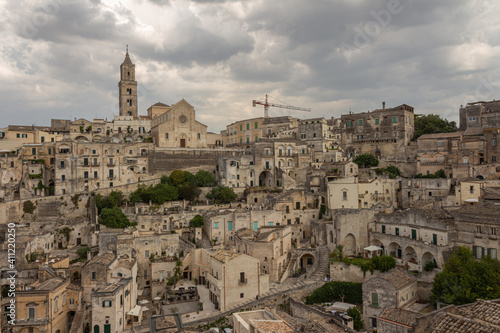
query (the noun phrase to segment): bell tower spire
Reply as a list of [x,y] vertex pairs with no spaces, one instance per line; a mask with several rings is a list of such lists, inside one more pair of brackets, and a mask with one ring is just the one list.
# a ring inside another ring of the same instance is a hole
[[135,81],[135,66],[132,62],[129,56],[128,49],[128,45],[126,45],[126,53],[125,58],[123,62],[120,66],[120,80],[118,84],[119,90],[119,116],[131,116],[135,119],[138,118],[138,111],[137,88],[137,81]]

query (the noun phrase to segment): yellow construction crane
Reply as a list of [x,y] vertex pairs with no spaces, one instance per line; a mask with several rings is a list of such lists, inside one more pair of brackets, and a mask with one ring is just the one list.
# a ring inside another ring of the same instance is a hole
[[265,102],[254,100],[252,102],[254,108],[257,105],[263,105],[264,107],[264,115],[265,117],[269,117],[268,112],[270,106],[280,108],[294,110],[300,111],[311,112],[311,108],[307,108],[297,107],[289,105],[270,103],[268,101],[268,94],[266,94],[265,97]]

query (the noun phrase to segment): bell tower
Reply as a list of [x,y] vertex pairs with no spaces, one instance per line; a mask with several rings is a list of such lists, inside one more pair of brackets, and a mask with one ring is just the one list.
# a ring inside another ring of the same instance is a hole
[[135,66],[132,62],[129,56],[128,51],[128,44],[126,50],[126,54],[125,58],[123,62],[120,66],[120,80],[118,84],[119,90],[119,116],[133,116],[135,120],[138,116],[138,111],[137,88],[137,81],[135,81]]

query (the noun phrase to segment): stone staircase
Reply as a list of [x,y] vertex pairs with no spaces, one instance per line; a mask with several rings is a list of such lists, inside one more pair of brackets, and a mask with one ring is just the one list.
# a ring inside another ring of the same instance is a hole
[[83,315],[84,311],[82,306],[76,313],[71,326],[69,333],[78,333],[83,331],[82,325]]
[[324,246],[322,246],[318,247],[318,249],[319,254],[318,263],[314,271],[307,275],[306,279],[316,281],[324,281],[324,279],[325,275],[329,273],[329,251],[328,247]]

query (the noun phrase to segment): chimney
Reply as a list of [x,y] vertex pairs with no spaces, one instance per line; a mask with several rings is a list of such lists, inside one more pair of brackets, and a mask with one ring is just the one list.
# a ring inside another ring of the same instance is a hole
[[386,102],[384,100],[382,103],[382,109],[385,110],[385,106]]

